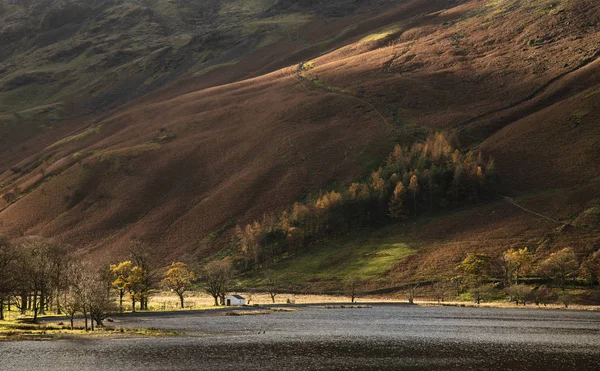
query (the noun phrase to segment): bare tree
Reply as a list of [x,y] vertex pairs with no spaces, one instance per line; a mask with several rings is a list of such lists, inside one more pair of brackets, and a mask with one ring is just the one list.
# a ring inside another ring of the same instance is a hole
[[203,270],[202,276],[204,283],[206,292],[215,298],[215,307],[219,305],[219,299],[224,297],[230,289],[233,277],[233,270],[231,262],[228,258],[227,259],[219,260],[212,261],[205,266]]
[[266,270],[264,273],[265,281],[264,279],[265,287],[265,288],[270,297],[271,297],[272,303],[275,303],[275,298],[279,292],[279,284],[277,280],[273,271],[271,270]]
[[51,289],[52,279],[52,265],[49,258],[51,249],[53,248],[53,243],[49,240],[36,236],[30,236],[22,240],[20,247],[23,253],[23,257],[21,260],[21,266],[32,291],[33,301],[34,322],[37,321],[38,314],[45,314],[46,299]]
[[4,308],[5,302],[9,302],[11,295],[13,295],[18,287],[17,274],[17,251],[14,246],[6,237],[0,236],[0,320],[4,320]]
[[149,297],[157,285],[159,280],[156,270],[157,263],[155,257],[151,252],[149,246],[138,240],[134,240],[130,249],[130,259],[134,265],[140,268],[138,284],[138,293],[141,310],[148,310],[148,305]]
[[344,285],[347,295],[351,297],[351,302],[354,303],[356,298],[360,294],[360,290],[364,283],[363,282],[359,277],[355,275],[350,275],[346,280]]
[[452,284],[447,280],[441,280],[432,285],[432,290],[433,296],[437,301],[439,303],[444,302],[448,295],[448,294],[451,290],[450,284]]

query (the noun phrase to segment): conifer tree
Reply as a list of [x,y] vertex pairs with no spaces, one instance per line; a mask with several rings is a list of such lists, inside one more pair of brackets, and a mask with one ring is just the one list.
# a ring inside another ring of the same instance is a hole
[[404,202],[404,200],[406,193],[406,189],[402,182],[398,182],[394,190],[391,198],[389,202],[389,216],[395,219],[403,220],[407,218]]

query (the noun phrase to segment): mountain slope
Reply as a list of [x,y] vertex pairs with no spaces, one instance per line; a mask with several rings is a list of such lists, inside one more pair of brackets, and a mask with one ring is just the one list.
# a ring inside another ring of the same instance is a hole
[[[598,111],[600,82],[598,71],[600,7],[593,1],[412,1],[396,2],[358,2],[349,8],[348,2],[280,2],[261,8],[261,20],[277,18],[277,32],[284,32],[282,24],[294,23],[294,35],[260,48],[252,44],[253,36],[245,35],[240,44],[223,46],[216,63],[199,68],[170,69],[149,95],[141,84],[105,106],[127,103],[106,113],[75,119],[46,134],[10,140],[4,150],[0,179],[0,226],[4,233],[52,235],[96,256],[117,256],[135,236],[144,240],[163,258],[182,256],[207,257],[227,244],[228,232],[236,223],[244,224],[268,212],[277,212],[319,188],[345,184],[365,175],[382,161],[396,141],[409,141],[435,129],[455,132],[465,146],[475,146],[496,158],[505,194],[525,197],[525,203],[541,213],[565,221],[578,217],[598,195],[599,143]],[[500,201],[501,218],[492,218],[478,228],[467,228],[491,211],[488,205],[476,207],[455,222],[456,215],[441,216],[433,225],[421,224],[413,239],[424,239],[430,230],[437,240],[412,258],[417,260],[408,273],[427,272],[435,266],[424,263],[457,256],[475,245],[466,244],[446,250],[457,232],[470,240],[502,230],[489,245],[474,247],[496,251],[507,246],[507,241],[522,232],[530,243],[557,227]],[[77,111],[104,96],[84,93],[75,89]],[[99,75],[101,91],[122,90],[106,70]],[[230,21],[237,14],[231,2],[222,2],[218,13]],[[149,59],[153,52],[143,49],[130,67]],[[127,67],[116,68],[121,77],[139,76]],[[202,42],[224,43],[228,36],[209,37]],[[171,38],[181,38],[179,26],[164,34]],[[14,77],[3,78],[3,86],[14,84]],[[310,17],[299,24],[297,11]],[[115,7],[131,7],[133,3],[123,2]],[[46,105],[50,100],[27,101]],[[555,193],[565,195],[558,202]]]

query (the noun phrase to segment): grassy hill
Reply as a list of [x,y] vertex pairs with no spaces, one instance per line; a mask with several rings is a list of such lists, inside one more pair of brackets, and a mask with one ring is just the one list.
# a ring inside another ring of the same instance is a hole
[[[564,223],[580,218],[600,198],[599,135],[600,76],[598,72],[600,7],[594,0],[462,1],[240,1],[85,1],[71,2],[47,0],[24,6],[5,1],[0,9],[1,32],[0,85],[0,229],[8,235],[41,234],[68,242],[83,253],[105,261],[119,256],[135,237],[144,240],[162,259],[203,259],[224,253],[233,227],[259,218],[265,213],[277,213],[319,189],[349,184],[379,166],[396,142],[417,140],[438,129],[457,134],[464,148],[475,148],[495,157],[504,195],[515,197],[521,206]],[[573,243],[581,254],[598,249],[598,235],[586,230],[556,231],[560,224],[525,211],[504,200],[482,205],[464,205],[464,210],[423,217],[410,225],[348,235],[279,262],[274,269],[289,280],[314,277],[324,285],[334,285],[352,269],[385,285],[411,277],[447,274],[468,251],[485,251],[495,255],[508,247],[526,245],[551,251]]]

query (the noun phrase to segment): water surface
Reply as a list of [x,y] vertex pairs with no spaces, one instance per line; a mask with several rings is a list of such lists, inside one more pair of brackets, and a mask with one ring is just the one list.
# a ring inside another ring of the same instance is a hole
[[114,325],[125,327],[152,327],[180,331],[182,336],[157,338],[67,340],[43,342],[27,341],[0,343],[1,370],[188,370],[195,369],[208,370],[225,369],[258,370],[304,369],[315,370],[478,369],[553,370],[567,369],[600,370],[600,312],[518,309],[427,307],[383,305],[362,309],[326,309],[311,307],[298,308],[296,312],[277,312],[267,315],[241,316],[224,316],[222,312],[187,313],[144,316],[140,315],[117,318]]

